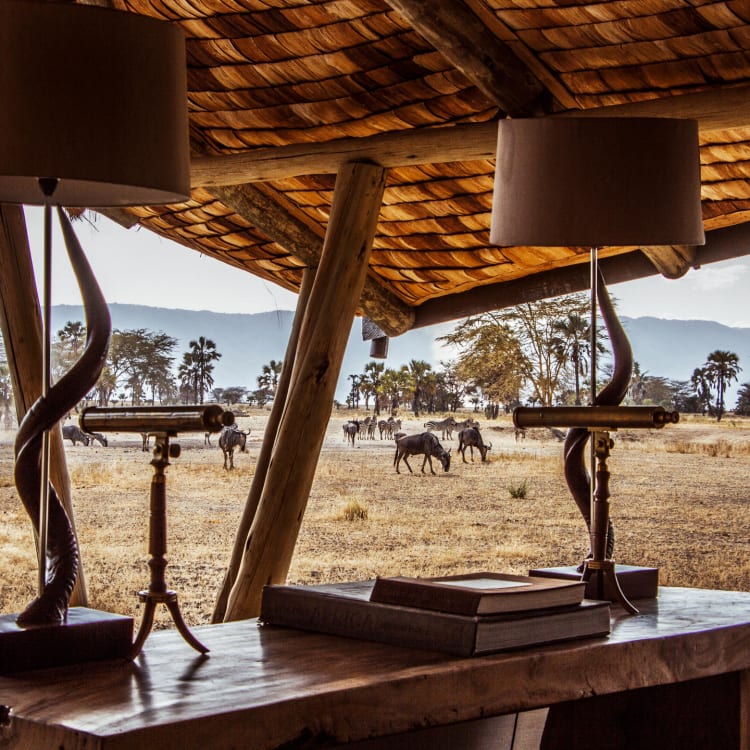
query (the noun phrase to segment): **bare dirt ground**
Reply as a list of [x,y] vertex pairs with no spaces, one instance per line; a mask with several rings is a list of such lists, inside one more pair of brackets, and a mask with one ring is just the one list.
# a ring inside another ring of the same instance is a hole
[[[337,412],[331,419],[288,581],[302,583],[360,579],[391,574],[431,575],[486,570],[525,574],[532,567],[579,563],[589,547],[585,528],[565,484],[562,471],[562,445],[546,430],[529,430],[526,440],[515,442],[509,418],[481,422],[485,440],[493,443],[487,462],[462,463],[455,439],[442,441],[454,456],[449,473],[421,474],[421,457],[410,459],[415,474],[394,472],[392,440],[361,440],[353,447],[344,443],[342,425],[351,412]],[[661,585],[750,590],[750,423],[729,417],[721,423],[689,418],[663,429],[613,432],[615,443],[610,460],[611,514],[616,525],[616,561],[659,567]],[[74,490],[76,521],[91,606],[140,617],[136,592],[148,586],[148,497],[152,471],[138,435],[113,434],[108,447],[65,444]],[[255,466],[267,414],[259,411],[238,420],[241,427],[251,429],[247,453],[235,454],[235,471],[224,471],[220,448],[203,446],[203,435],[180,435],[181,454],[167,470],[168,540],[167,585],[176,590],[188,625],[209,623]],[[36,565],[31,525],[16,494],[12,478],[13,432],[0,433],[0,612],[18,612],[34,597]],[[423,420],[404,418],[404,428],[409,434],[423,430]],[[526,484],[526,497],[514,499],[510,494]],[[161,612],[156,626],[168,626],[169,619]],[[366,517],[349,520],[353,507]]]

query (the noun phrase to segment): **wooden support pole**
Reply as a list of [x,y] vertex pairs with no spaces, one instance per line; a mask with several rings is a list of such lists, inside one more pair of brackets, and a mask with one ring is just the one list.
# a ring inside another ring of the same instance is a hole
[[[0,321],[13,388],[18,423],[41,393],[42,383],[42,326],[33,268],[23,211],[20,206],[0,204]],[[50,479],[70,519],[75,534],[75,526],[71,488],[60,426],[58,424],[50,433]],[[83,564],[79,562],[78,578],[70,601],[71,606],[87,606],[88,600]]]
[[330,218],[320,262],[303,320],[299,353],[257,512],[246,541],[239,574],[230,594],[225,621],[258,616],[263,585],[285,582],[304,513],[332,407],[335,389],[353,318],[364,284],[385,183],[385,169],[369,163],[352,163],[343,166],[337,177]]
[[260,501],[277,436],[282,414],[285,407],[299,345],[302,322],[309,300],[310,293],[315,276],[315,270],[308,267],[304,271],[294,319],[273,404],[265,430],[264,437],[256,463],[255,471],[236,535],[230,562],[218,596],[212,618],[213,623],[222,622],[225,615],[230,592],[238,576],[246,541]]

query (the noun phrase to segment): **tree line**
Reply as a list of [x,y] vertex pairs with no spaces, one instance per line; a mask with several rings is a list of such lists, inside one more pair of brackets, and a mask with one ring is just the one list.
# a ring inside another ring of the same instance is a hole
[[[392,413],[407,409],[417,416],[423,413],[454,412],[468,404],[491,419],[520,405],[576,405],[590,402],[591,344],[588,295],[582,293],[524,304],[463,319],[449,333],[438,340],[456,356],[434,368],[429,362],[414,359],[395,369],[373,359],[358,373],[350,374],[346,406],[351,409]],[[165,333],[145,329],[115,330],[102,374],[87,400],[98,405],[201,403],[207,398],[220,403],[266,405],[275,397],[283,362],[271,359],[256,378],[257,386],[214,387],[214,363],[222,356],[213,340],[200,336],[190,342],[176,369],[174,352],[178,341]],[[726,391],[742,370],[737,353],[716,350],[685,380],[674,380],[644,372],[636,361],[624,404],[657,405],[684,413],[708,414],[720,420],[727,410]],[[86,328],[80,321],[68,321],[52,342],[53,378],[63,375],[80,356],[85,344]],[[4,348],[0,348],[0,405],[6,425],[11,419],[12,389]],[[611,375],[612,364],[605,337],[600,329],[597,343],[598,383],[604,385]],[[741,384],[734,413],[750,416],[750,383]]]
[[[589,296],[582,293],[553,299],[527,303],[503,310],[488,312],[461,320],[449,334],[438,339],[456,352],[455,358],[435,370],[426,362],[414,360],[398,369],[386,369],[381,363],[369,362],[362,373],[348,375],[351,385],[347,407],[368,409],[371,398],[375,414],[385,407],[392,412],[407,407],[417,416],[423,412],[451,412],[469,402],[477,412],[482,408],[489,419],[523,404],[547,406],[590,403],[592,347]],[[717,349],[710,353],[688,380],[675,380],[647,373],[635,362],[627,395],[623,403],[627,405],[656,405],[685,413],[709,414],[720,420],[727,410],[726,390],[741,372],[738,354]],[[611,378],[613,363],[605,330],[597,326],[597,383],[603,387]],[[750,382],[740,386],[735,413],[750,416]]]

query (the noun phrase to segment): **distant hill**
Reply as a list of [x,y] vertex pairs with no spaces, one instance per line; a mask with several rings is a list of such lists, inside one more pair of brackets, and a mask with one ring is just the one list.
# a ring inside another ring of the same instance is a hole
[[[222,357],[217,361],[214,373],[215,383],[218,387],[242,386],[256,388],[256,378],[271,359],[283,360],[294,313],[287,310],[250,314],[233,314],[160,308],[137,305],[112,304],[110,308],[114,329],[145,329],[164,332],[178,340],[175,359],[177,365],[191,340],[203,335],[214,340]],[[750,328],[733,328],[715,322],[623,317],[622,321],[630,338],[634,357],[644,372],[673,379],[688,380],[694,369],[702,364],[710,352],[720,349],[736,352],[746,370],[740,376],[740,383],[750,380]],[[435,368],[450,355],[434,340],[453,329],[453,322],[411,331],[390,341],[386,366],[397,368],[413,359],[429,361]],[[362,341],[360,319],[355,319],[341,371],[336,397],[343,402],[349,389],[348,374],[361,373],[369,358],[370,343]],[[59,330],[68,321],[84,320],[81,306],[59,305],[52,309],[53,330]],[[736,397],[736,384],[728,395],[728,403],[733,405]]]

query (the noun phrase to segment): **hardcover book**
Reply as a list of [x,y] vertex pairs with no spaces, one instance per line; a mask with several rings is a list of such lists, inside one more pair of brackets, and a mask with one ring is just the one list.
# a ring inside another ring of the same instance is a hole
[[314,586],[276,585],[266,586],[263,593],[260,620],[263,625],[291,627],[315,632],[379,642],[402,647],[438,651],[466,657],[573,639],[607,635],[610,631],[610,608],[608,603],[585,600],[573,606],[528,612],[483,616],[469,616],[374,602],[369,598],[375,581],[365,581]]
[[483,572],[474,574],[428,578],[406,577],[380,577],[376,579],[371,596],[372,601],[467,615],[480,615],[527,611],[579,604],[584,597],[585,585],[582,581]]

